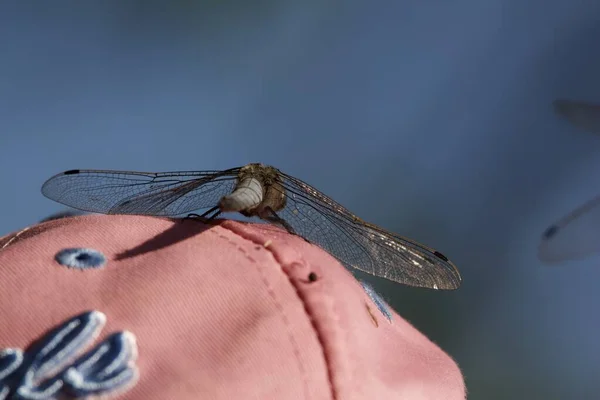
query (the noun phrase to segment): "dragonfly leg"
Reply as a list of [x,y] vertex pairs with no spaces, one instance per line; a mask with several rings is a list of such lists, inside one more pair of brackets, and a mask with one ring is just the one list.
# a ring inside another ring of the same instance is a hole
[[[222,212],[219,210],[219,206],[214,206],[214,207],[210,209],[199,217],[206,218],[209,220],[212,220]],[[212,216],[208,217],[206,216],[212,213],[214,213]]]
[[[198,218],[203,219],[212,220],[221,213],[218,206],[215,206],[206,212],[201,215],[200,215],[193,213],[187,215],[183,220],[187,219]],[[206,216],[212,213],[215,213],[209,217]]]
[[288,231],[289,234],[297,235],[297,234],[290,224],[282,218],[274,211],[269,207],[265,208],[265,213],[260,217],[270,222],[281,226]]

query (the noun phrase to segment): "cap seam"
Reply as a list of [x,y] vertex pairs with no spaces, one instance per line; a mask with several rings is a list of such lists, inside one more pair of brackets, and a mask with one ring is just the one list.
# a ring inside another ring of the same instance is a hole
[[[306,302],[301,294],[296,282],[292,278],[286,271],[283,263],[276,253],[272,250],[271,246],[266,247],[261,245],[263,243],[258,242],[250,235],[245,235],[244,232],[240,232],[229,227],[221,225],[219,226],[228,230],[243,239],[248,240],[268,251],[272,255],[275,262],[279,265],[281,270],[290,282],[303,306],[304,311],[317,338],[325,364],[327,372],[327,380],[330,390],[332,400],[337,400],[337,391],[334,382],[333,375],[334,373],[331,365],[331,361],[325,350],[325,341],[320,330],[316,325]],[[297,254],[297,258],[304,262],[306,262],[301,255]]]
[[[254,258],[241,246],[226,236],[213,230],[207,231],[210,232],[225,240],[243,254],[251,263],[255,265],[267,290],[267,291],[273,300],[279,312],[286,327],[287,333],[293,348],[293,352],[302,376],[302,380],[305,399],[309,399],[308,380],[307,372],[300,356],[300,349],[292,330],[290,321],[285,312],[283,307],[271,285],[264,273]],[[230,229],[224,228],[246,240],[248,240]]]

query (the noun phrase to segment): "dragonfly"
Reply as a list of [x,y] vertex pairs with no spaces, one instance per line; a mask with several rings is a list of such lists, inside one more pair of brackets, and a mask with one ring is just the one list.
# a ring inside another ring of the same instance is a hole
[[[582,259],[600,251],[596,233],[600,225],[600,196],[584,203],[550,226],[543,232],[538,251],[538,258],[545,263],[553,264],[571,260]],[[586,102],[563,99],[556,99],[552,104],[554,111],[558,116],[567,120],[578,129],[592,133],[600,133],[600,105]]]
[[554,111],[556,115],[570,122],[574,126],[582,131],[586,131],[591,133],[600,134],[600,105],[592,103],[586,102],[563,99],[556,99],[552,104]]
[[269,165],[253,163],[244,166],[218,171],[145,172],[98,170],[68,170],[50,178],[42,185],[42,194],[52,200],[79,210],[96,213],[175,217],[184,215],[202,209],[209,209],[199,217],[211,220],[222,213],[236,212],[246,217],[256,217],[265,222],[281,227],[291,234],[297,235],[327,251],[349,270],[356,270],[409,286],[440,290],[454,290],[460,286],[462,279],[457,267],[443,254],[433,249],[364,221],[312,186]]
[[538,258],[542,261],[548,264],[555,264],[567,261],[580,260],[600,251],[597,234],[598,229],[600,226],[600,196],[598,196],[580,206],[547,228],[542,235],[541,242],[538,249]]

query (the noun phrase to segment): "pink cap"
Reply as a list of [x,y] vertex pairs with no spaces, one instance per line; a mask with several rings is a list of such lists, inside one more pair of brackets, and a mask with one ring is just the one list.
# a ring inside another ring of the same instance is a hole
[[394,312],[368,286],[364,286],[324,250],[269,225],[222,221],[211,226],[196,220],[176,220],[147,217],[88,215],[49,221],[0,238],[0,400],[17,394],[23,398],[54,399],[60,395],[73,398],[91,396],[129,400],[206,399],[465,399],[465,389],[462,376],[454,360]]

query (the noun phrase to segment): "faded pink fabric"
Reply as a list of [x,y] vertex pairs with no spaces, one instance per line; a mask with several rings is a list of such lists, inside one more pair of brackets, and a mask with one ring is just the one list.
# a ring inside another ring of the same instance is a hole
[[[125,330],[134,334],[137,342],[139,378],[136,384],[115,399],[147,400],[186,399],[402,399],[461,400],[465,398],[464,382],[456,363],[438,347],[394,312],[391,323],[383,316],[352,275],[324,250],[269,225],[225,221],[209,226],[196,220],[183,221],[148,217],[91,215],[49,221],[0,239],[0,348],[14,347],[25,348],[52,327],[86,310],[98,310],[106,315],[107,321],[99,339],[115,331]],[[94,248],[107,257],[107,264],[100,269],[77,270],[60,265],[54,258],[60,250],[73,247]],[[317,281],[307,279],[311,272],[316,273]]]

